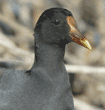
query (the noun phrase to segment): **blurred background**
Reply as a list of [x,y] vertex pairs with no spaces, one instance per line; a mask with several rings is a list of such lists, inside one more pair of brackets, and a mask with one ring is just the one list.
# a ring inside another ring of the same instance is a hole
[[0,67],[11,68],[26,70],[30,69],[34,61],[34,36],[33,38],[34,31],[33,31],[36,23],[39,17],[44,10],[49,8],[56,7],[60,7],[65,8],[71,11],[72,12],[77,23],[77,26],[79,29],[85,36],[90,42],[90,45],[91,43],[93,49],[91,51],[81,46],[77,46],[79,45],[73,42],[67,45],[66,49],[65,58],[65,62],[67,69],[70,81],[74,99],[74,102],[76,110],[105,110],[105,77],[104,72],[105,74],[105,67],[104,69],[105,63],[105,0],[0,0]]

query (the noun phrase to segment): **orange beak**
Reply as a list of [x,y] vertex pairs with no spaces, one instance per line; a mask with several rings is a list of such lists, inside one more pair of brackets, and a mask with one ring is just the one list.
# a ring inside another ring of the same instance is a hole
[[84,47],[90,49],[88,50],[92,50],[92,48],[89,42],[84,36],[82,33],[80,33],[76,26],[76,23],[73,17],[72,16],[68,16],[67,19],[68,24],[70,27],[70,36],[73,41],[78,44],[84,46]]

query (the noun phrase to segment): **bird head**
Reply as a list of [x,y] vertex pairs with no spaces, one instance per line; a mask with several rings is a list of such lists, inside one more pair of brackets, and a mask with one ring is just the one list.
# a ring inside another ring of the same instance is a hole
[[74,42],[91,50],[92,48],[89,42],[84,36],[78,29],[74,18],[71,12],[66,9],[60,8],[50,8],[52,9],[48,9],[43,12],[38,21],[35,28],[35,32],[39,34],[39,39],[44,42],[52,44],[58,44],[63,45],[64,43],[64,45],[68,43],[73,41]]

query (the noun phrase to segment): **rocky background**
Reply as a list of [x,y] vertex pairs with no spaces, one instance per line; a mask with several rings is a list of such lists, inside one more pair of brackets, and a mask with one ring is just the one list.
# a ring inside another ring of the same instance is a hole
[[71,43],[67,45],[67,47],[65,57],[65,63],[67,66],[68,76],[69,74],[73,94],[74,98],[74,102],[76,110],[105,110],[105,67],[104,69],[105,63],[105,0],[0,0],[0,67],[11,68],[22,69],[26,70],[30,69],[34,61],[34,43],[33,30],[38,19],[42,12],[46,9],[53,7],[62,7],[67,9],[71,11],[72,12],[77,23],[77,25],[79,29],[85,36],[90,42],[92,46],[92,51],[88,50],[85,48],[81,46],[79,46],[75,43]]

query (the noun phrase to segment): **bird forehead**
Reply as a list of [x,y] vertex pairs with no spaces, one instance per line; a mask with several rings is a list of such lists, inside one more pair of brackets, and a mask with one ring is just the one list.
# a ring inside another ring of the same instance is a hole
[[51,17],[63,18],[68,16],[72,16],[72,13],[69,11],[65,9],[56,8],[52,8],[52,9],[47,10],[43,13],[42,17],[43,15],[43,18],[53,18]]

